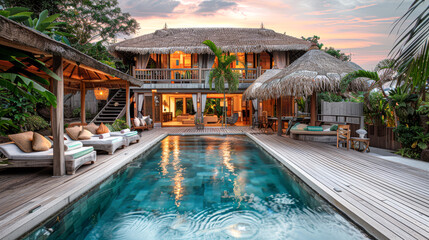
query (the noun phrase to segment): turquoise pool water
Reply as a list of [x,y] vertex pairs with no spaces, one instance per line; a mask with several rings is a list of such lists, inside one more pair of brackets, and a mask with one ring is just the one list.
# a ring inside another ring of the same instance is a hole
[[165,139],[146,155],[140,157],[69,207],[57,215],[25,238],[30,239],[221,239],[367,239],[365,235],[323,200],[297,181],[283,166],[267,154],[248,138],[243,136],[170,136]]

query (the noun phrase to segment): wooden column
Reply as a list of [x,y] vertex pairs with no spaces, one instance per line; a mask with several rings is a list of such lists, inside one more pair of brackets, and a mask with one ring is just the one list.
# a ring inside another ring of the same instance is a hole
[[317,101],[317,93],[315,92],[314,91],[311,97],[310,115],[310,126],[314,126],[316,125],[317,115],[316,109]]
[[152,115],[151,119],[152,117],[154,124],[155,122],[155,93],[156,92],[152,91]]
[[129,127],[130,125],[131,127],[130,112],[130,94],[129,83],[127,80],[126,85],[126,121]]
[[63,69],[63,60],[61,56],[53,56],[53,69],[56,74],[61,78],[61,81],[53,80],[53,93],[56,97],[57,107],[53,109],[52,125],[53,145],[53,176],[61,176],[65,174],[65,167],[64,144],[64,92]]
[[281,121],[282,114],[281,109],[282,111],[282,107],[281,105],[282,101],[281,97],[277,99],[276,111],[277,115],[277,135],[280,136],[282,135],[282,119]]
[[80,83],[81,101],[81,123],[86,123],[86,106],[85,101],[86,93],[85,84],[83,81]]
[[250,103],[249,120],[250,125],[253,126],[253,110],[254,112],[253,108],[253,104],[251,99],[250,101],[247,101]]
[[202,106],[202,95],[199,91],[199,93],[197,93],[197,117],[200,118],[201,121],[203,119],[201,118],[203,114],[204,108],[206,106]]
[[186,114],[187,106],[186,97],[184,97],[183,100],[183,105],[182,112],[183,110],[182,114]]
[[138,95],[135,91],[134,96],[134,118],[137,118],[138,116],[137,109],[138,99]]

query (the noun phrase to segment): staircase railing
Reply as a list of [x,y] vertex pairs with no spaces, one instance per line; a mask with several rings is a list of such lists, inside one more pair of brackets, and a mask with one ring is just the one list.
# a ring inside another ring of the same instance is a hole
[[117,95],[121,92],[122,92],[122,89],[121,89],[117,91],[114,95],[97,114],[92,120],[90,123],[93,123],[105,109],[113,100],[116,96]]

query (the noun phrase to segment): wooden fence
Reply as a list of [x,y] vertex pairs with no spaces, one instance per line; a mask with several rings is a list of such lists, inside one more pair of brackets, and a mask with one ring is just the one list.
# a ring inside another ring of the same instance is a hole
[[400,143],[395,140],[393,129],[396,129],[391,127],[381,126],[367,125],[368,137],[369,139],[370,137],[370,146],[380,148],[392,150],[397,150],[401,147]]

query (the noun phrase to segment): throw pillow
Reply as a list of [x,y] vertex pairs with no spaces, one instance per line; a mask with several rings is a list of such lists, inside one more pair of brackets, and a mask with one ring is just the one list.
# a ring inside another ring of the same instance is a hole
[[139,127],[141,124],[141,122],[139,118],[135,118],[133,119],[134,127]]
[[99,127],[99,125],[98,127],[95,123],[91,123],[86,126],[84,126],[84,130],[85,129],[89,131],[93,134],[96,134],[96,132]]
[[80,126],[76,126],[74,127],[66,128],[66,132],[71,139],[74,140],[78,140],[78,137],[81,131],[82,131],[82,127]]
[[85,140],[92,139],[90,138],[94,135],[91,132],[85,129],[83,130],[79,133],[78,140]]
[[338,127],[338,126],[339,125],[335,124],[331,126],[330,131],[337,131]]
[[110,132],[106,125],[105,126],[102,122],[96,132],[97,134],[101,134],[108,133]]
[[149,118],[144,116],[140,119],[141,122],[141,126],[147,126],[147,122],[146,119]]
[[16,134],[8,135],[9,139],[15,143],[21,150],[27,153],[28,153],[32,152],[32,148],[33,132],[29,131],[29,132],[20,133]]
[[32,150],[37,151],[46,151],[50,149],[52,145],[50,141],[43,136],[38,133],[34,132],[33,137],[32,146]]

